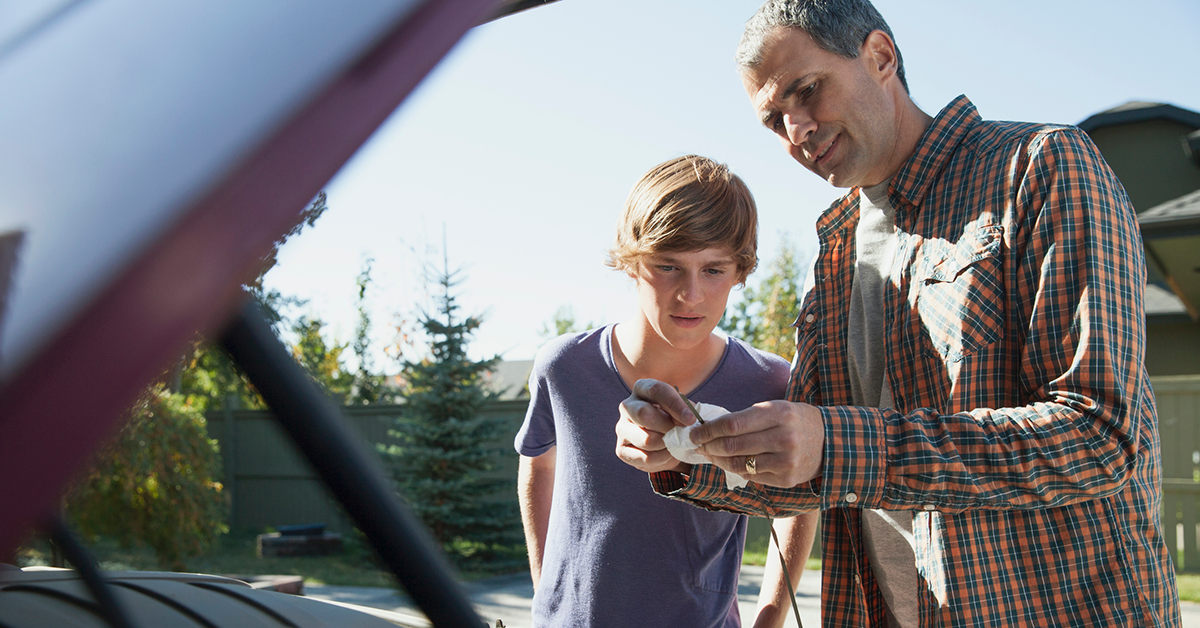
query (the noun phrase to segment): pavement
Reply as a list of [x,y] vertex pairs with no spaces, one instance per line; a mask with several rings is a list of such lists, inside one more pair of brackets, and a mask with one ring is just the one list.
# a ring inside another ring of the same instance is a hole
[[[479,614],[492,627],[499,618],[506,628],[532,628],[530,607],[533,591],[529,573],[523,572],[468,583],[464,585]],[[318,585],[305,583],[305,595],[313,598],[374,608],[414,618],[413,625],[421,625],[422,614],[407,597],[393,589]],[[807,628],[820,627],[819,599],[820,571],[807,570],[797,585],[797,601],[802,623]],[[739,610],[744,623],[751,626],[763,575],[764,567],[744,565],[741,571],[738,594]],[[785,625],[789,628],[797,628],[794,616],[790,614]]]
[[[480,616],[492,627],[499,618],[507,628],[532,628],[530,610],[533,591],[529,573],[523,572],[468,583],[464,585]],[[413,619],[412,626],[429,625],[415,605],[404,595],[392,589],[380,588],[315,585],[305,583],[305,595],[313,598],[368,607],[396,613]],[[797,601],[803,627],[812,628],[820,627],[819,591],[821,578],[820,571],[806,570],[797,586]],[[744,565],[741,572],[738,596],[739,608],[744,625],[751,626],[763,575],[763,567]],[[1200,628],[1200,603],[1182,602],[1183,628]],[[798,628],[793,616],[790,612],[785,627]]]

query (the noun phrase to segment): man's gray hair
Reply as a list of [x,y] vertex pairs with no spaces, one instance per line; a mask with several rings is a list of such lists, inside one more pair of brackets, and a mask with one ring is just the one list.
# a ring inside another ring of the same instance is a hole
[[[848,58],[857,58],[863,44],[870,33],[876,30],[884,31],[895,42],[891,29],[876,8],[867,0],[767,0],[746,25],[734,59],[740,71],[751,70],[761,64],[765,38],[777,28],[796,28],[807,32],[818,46],[827,51]],[[901,55],[897,44],[897,76],[907,93],[908,89]]]

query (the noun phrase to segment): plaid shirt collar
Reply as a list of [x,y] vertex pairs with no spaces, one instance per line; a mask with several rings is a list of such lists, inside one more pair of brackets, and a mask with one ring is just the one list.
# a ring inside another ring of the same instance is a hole
[[[889,190],[893,206],[900,212],[910,212],[910,216],[919,210],[930,187],[938,179],[937,175],[972,128],[983,120],[975,107],[965,95],[960,95],[943,108],[923,135],[914,152],[893,177]],[[854,226],[850,221],[858,215],[856,211],[859,194],[856,186],[844,196],[820,217],[816,224],[817,232],[823,240],[831,234]]]

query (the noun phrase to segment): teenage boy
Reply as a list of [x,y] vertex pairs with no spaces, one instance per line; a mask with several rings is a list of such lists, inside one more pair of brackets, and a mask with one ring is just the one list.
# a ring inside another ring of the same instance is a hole
[[[615,457],[612,442],[620,402],[629,396],[637,381],[648,378],[670,383],[693,401],[736,410],[785,396],[789,367],[785,360],[714,332],[733,286],[743,283],[756,264],[757,207],[746,185],[724,165],[691,154],[655,166],[634,187],[625,205],[606,264],[629,275],[637,287],[639,310],[627,321],[553,339],[539,351],[530,380],[531,403],[515,442],[520,458],[519,494],[534,586],[533,619],[538,628],[642,626],[738,627],[737,587],[747,522],[744,515],[707,511],[657,497],[643,474]],[[797,580],[813,543],[815,513],[777,523],[793,583]],[[770,561],[755,626],[780,626],[791,603],[777,561]]]

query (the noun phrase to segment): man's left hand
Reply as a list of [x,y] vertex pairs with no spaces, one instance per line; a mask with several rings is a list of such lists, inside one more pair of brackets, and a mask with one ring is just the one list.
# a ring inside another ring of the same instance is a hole
[[[691,434],[692,441],[701,446],[697,449],[719,467],[761,484],[787,488],[812,480],[821,474],[824,448],[824,426],[821,410],[808,404],[780,401],[763,402],[696,427]],[[748,466],[756,471],[750,474]]]

